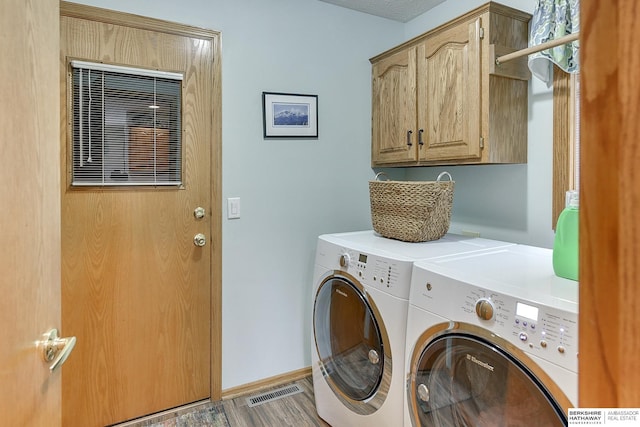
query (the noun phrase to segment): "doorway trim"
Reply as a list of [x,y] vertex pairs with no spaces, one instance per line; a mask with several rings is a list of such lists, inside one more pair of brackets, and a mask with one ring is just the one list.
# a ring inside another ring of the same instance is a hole
[[[214,80],[210,96],[212,105],[211,157],[210,161],[212,182],[210,184],[212,206],[211,219],[211,229],[207,231],[211,237],[211,244],[207,245],[211,253],[211,290],[210,319],[211,341],[210,355],[211,359],[210,398],[214,401],[221,400],[222,370],[221,356],[222,328],[221,306],[222,294],[222,235],[221,181],[222,177],[221,162],[222,128],[221,115],[222,102],[221,89],[221,36],[220,32],[162,20],[63,1],[60,5],[60,16],[69,17],[163,33],[195,38],[207,41],[212,44]],[[62,116],[61,127],[62,136],[66,134],[67,120]],[[61,112],[66,110],[66,95],[61,93]]]

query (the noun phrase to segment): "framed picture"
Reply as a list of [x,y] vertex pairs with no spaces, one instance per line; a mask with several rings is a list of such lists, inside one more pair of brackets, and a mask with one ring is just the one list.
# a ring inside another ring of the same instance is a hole
[[318,96],[314,95],[292,94],[268,92],[263,92],[263,120],[264,138],[318,138]]

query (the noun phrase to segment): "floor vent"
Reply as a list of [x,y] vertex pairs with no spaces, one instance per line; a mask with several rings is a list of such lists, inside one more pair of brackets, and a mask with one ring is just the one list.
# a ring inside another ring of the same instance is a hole
[[250,407],[258,406],[259,405],[293,395],[304,392],[302,388],[296,384],[292,384],[294,385],[290,385],[246,398],[247,405]]

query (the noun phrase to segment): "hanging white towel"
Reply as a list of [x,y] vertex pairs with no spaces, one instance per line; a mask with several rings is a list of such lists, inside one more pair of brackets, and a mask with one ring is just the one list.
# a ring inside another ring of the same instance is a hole
[[[579,0],[538,0],[532,19],[529,46],[535,46],[579,31]],[[579,71],[579,41],[575,41],[536,53],[529,56],[528,65],[532,74],[551,86],[552,81],[553,63],[568,73],[573,73]]]

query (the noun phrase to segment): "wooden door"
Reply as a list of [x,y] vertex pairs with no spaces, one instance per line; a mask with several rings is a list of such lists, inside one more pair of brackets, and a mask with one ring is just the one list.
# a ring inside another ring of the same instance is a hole
[[468,22],[464,22],[430,36],[418,51],[418,122],[420,127],[424,129],[424,143],[419,152],[421,161],[435,161],[476,158],[480,158],[480,80],[481,72],[480,49],[480,18]]
[[[218,129],[219,99],[213,92],[219,90],[217,34],[203,30],[196,31],[169,23],[91,8],[63,4],[61,19],[61,62],[63,115],[62,156],[62,322],[66,332],[77,335],[78,343],[72,365],[63,377],[62,392],[63,422],[65,426],[102,426],[120,422],[219,395],[219,357],[212,356],[212,348],[219,353],[219,332],[211,334],[221,326],[211,308],[219,312],[219,287],[220,207],[214,196],[220,188]],[[182,92],[182,184],[178,186],[152,187],[74,187],[71,183],[71,143],[69,99],[69,62],[74,59],[183,73]],[[204,247],[194,245],[194,236],[202,232],[208,241]],[[194,209],[204,207],[205,217],[195,218]]]
[[60,328],[60,254],[59,147],[57,140],[59,121],[59,98],[57,70],[58,58],[58,0],[44,0],[35,4],[21,0],[6,0],[0,7],[0,24],[3,34],[0,50],[0,150],[0,177],[3,183],[0,187],[0,276],[0,323],[3,327],[0,351],[0,424],[8,426],[61,426],[60,389],[61,369],[51,372],[41,358],[36,342],[50,328]]
[[397,163],[415,162],[418,133],[416,126],[416,58],[415,47],[410,47],[402,50],[388,57],[379,60],[373,59],[372,71],[373,75],[372,90],[372,166]]
[[580,233],[579,406],[589,408],[640,408],[640,339],[637,334],[640,327],[640,245],[640,175],[638,171],[640,156],[638,137],[640,133],[640,82],[637,77],[640,52],[638,48],[640,13],[637,0],[621,0],[614,3],[602,0],[585,0],[581,3],[580,66]]

